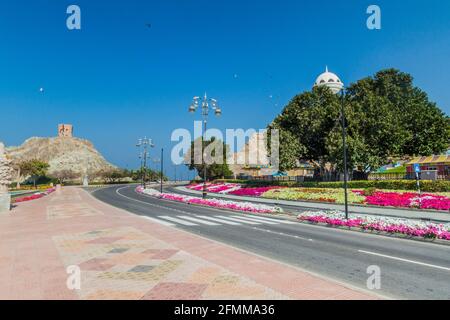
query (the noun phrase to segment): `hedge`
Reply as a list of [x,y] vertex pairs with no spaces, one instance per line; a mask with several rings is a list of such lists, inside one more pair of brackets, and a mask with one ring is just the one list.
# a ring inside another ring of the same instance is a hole
[[[371,188],[393,190],[417,190],[417,186],[416,181],[412,180],[381,180],[377,181],[352,181],[348,182],[348,187],[354,189],[364,189]],[[450,181],[421,181],[420,185],[422,191],[431,192],[450,192]],[[343,188],[343,182],[319,182],[316,186],[327,188]],[[309,183],[304,183],[299,185],[305,187],[310,187]]]
[[[391,190],[417,190],[416,180],[384,180],[374,181],[365,180],[363,181],[348,181],[348,187],[352,189],[366,189],[371,188]],[[250,186],[284,186],[293,187],[316,188],[343,188],[343,182],[305,182],[301,183],[277,181],[258,181],[236,180],[217,180],[217,182],[239,183]],[[421,181],[421,190],[427,192],[450,192],[450,181],[440,180],[442,181],[425,181]]]

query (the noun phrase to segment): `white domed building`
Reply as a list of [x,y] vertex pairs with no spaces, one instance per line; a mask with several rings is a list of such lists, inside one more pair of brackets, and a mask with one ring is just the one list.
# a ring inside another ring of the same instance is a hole
[[314,85],[314,87],[319,86],[325,86],[329,87],[332,91],[332,92],[336,94],[340,92],[344,87],[344,85],[337,75],[333,73],[328,71],[328,67],[326,67],[326,71],[320,75],[319,76],[316,81]]

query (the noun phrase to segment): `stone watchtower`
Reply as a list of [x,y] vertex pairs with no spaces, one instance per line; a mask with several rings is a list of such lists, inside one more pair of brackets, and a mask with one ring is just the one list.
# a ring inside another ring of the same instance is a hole
[[58,137],[73,137],[73,126],[70,124],[62,124],[58,125]]

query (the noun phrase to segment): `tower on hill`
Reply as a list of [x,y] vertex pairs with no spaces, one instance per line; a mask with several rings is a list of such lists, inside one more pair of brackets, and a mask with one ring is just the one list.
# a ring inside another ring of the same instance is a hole
[[62,124],[58,125],[58,137],[73,137],[73,126],[70,124]]

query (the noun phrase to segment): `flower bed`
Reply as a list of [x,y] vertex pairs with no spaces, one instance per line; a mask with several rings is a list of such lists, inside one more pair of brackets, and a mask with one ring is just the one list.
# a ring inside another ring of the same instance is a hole
[[189,204],[193,204],[212,207],[231,210],[255,213],[278,213],[283,212],[281,208],[273,206],[267,206],[267,205],[244,202],[229,201],[217,199],[204,199],[200,198],[176,194],[168,193],[161,193],[153,189],[145,189],[141,186],[136,188],[136,192],[156,197],[163,199],[181,202]]
[[[207,192],[216,193],[226,194],[230,192],[238,190],[242,188],[242,186],[238,184],[225,183],[221,184],[216,184],[206,183],[206,188]],[[194,184],[196,185],[192,185],[188,186],[189,189],[197,191],[202,191],[203,189],[203,184]]]
[[256,188],[242,188],[238,190],[230,192],[229,194],[234,195],[241,196],[260,197],[264,195],[266,193],[273,190],[277,190],[281,188],[282,187],[260,187]]
[[349,220],[346,220],[344,213],[336,211],[332,212],[316,211],[318,212],[305,212],[299,215],[298,219],[302,221],[306,221],[314,223],[321,223],[333,226],[341,226],[359,228],[363,230],[377,231],[395,234],[401,234],[414,237],[420,237],[428,239],[437,239],[450,240],[450,224],[439,224],[393,218],[372,216],[351,216]]
[[[344,203],[344,191],[339,189],[308,188],[286,188],[280,189],[271,190],[263,194],[262,197],[266,198],[288,200],[299,200],[316,201],[333,203],[337,203],[341,204]],[[360,204],[364,203],[364,196],[354,193],[355,194],[348,193],[349,202],[353,203]]]
[[15,198],[11,201],[14,203],[20,203],[34,200],[39,199],[54,192],[57,189],[55,188],[50,188],[43,192],[38,192],[32,195],[28,196],[21,197]]
[[[333,188],[294,188],[273,186],[271,187],[255,187],[245,188],[238,184],[229,183],[209,184],[207,186],[207,191],[211,193],[217,193],[241,196],[260,197],[272,199],[301,201],[302,200],[344,204],[344,190]],[[375,190],[368,194],[364,194],[364,190],[353,190],[347,194],[349,203],[358,204],[365,204],[379,206],[387,206],[405,208],[417,208],[439,210],[446,211],[450,211],[450,197],[446,194],[423,194],[419,197],[417,193],[412,192],[390,191],[388,192]],[[199,191],[203,190],[203,184],[187,186],[191,189]]]
[[367,196],[365,200],[367,204],[381,206],[406,207],[410,207],[426,209],[445,210],[450,210],[450,199],[445,196],[430,194],[424,194],[419,197],[417,193],[406,193],[386,192],[377,191],[373,195]]

